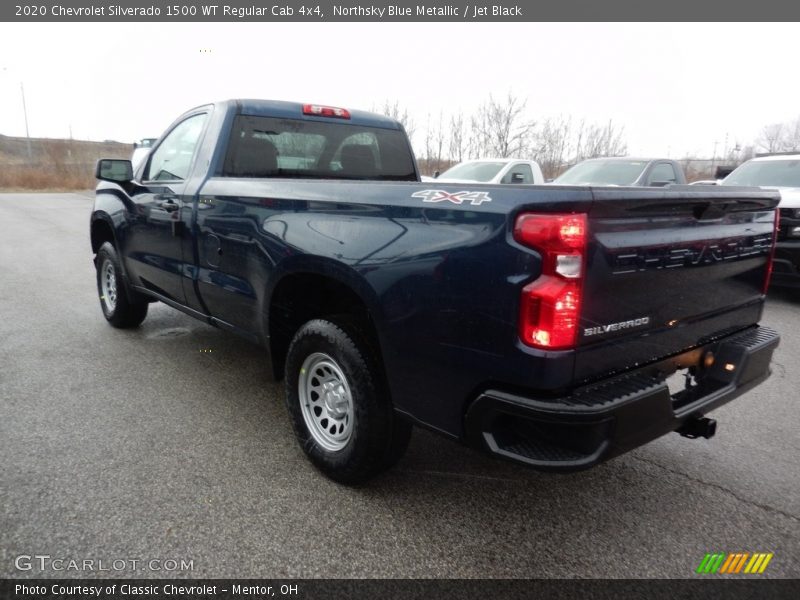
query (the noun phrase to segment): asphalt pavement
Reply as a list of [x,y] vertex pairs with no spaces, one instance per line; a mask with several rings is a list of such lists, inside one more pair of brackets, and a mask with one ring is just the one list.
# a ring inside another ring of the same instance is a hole
[[[294,441],[283,402],[283,385],[269,382],[263,349],[155,303],[141,328],[131,331],[114,330],[103,319],[97,298],[88,229],[92,198],[78,194],[0,194],[0,577],[118,576],[123,577],[677,577],[691,577],[706,552],[771,552],[775,555],[762,577],[800,577],[800,370],[800,295],[771,293],[763,322],[783,334],[768,382],[715,412],[719,430],[714,440],[688,440],[672,434],[591,470],[569,475],[544,474],[497,460],[417,428],[400,465],[366,486],[354,490],[328,481],[309,464]],[[90,571],[69,568],[86,560],[92,560]]]

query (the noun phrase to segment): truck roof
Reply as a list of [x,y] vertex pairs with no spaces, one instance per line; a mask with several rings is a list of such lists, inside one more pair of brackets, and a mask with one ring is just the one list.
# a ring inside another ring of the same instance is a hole
[[678,162],[669,158],[628,156],[611,156],[609,157],[598,157],[586,159],[581,162],[600,161],[623,161],[646,162],[664,161],[673,162]]
[[750,160],[759,162],[766,161],[781,161],[796,160],[800,160],[800,153],[778,153],[765,156],[758,156]]
[[513,162],[522,162],[533,163],[537,162],[531,159],[521,158],[508,157],[504,158],[499,158],[488,157],[486,158],[472,159],[468,159],[460,162],[462,164],[466,163],[485,162],[500,162],[504,163]]

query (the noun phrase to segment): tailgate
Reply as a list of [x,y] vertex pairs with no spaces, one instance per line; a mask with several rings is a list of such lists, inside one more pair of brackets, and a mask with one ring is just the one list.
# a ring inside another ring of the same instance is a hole
[[593,189],[595,200],[589,214],[590,237],[574,378],[578,382],[663,358],[756,323],[760,318],[763,302],[763,288],[772,249],[775,207],[779,199],[778,194],[749,189],[697,191],[687,185],[668,190],[624,189]]

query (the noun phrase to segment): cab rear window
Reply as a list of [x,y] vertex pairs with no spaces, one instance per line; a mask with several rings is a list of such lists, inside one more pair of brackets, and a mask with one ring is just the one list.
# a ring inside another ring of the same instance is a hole
[[322,178],[409,181],[416,181],[413,157],[406,137],[403,131],[354,125],[349,123],[238,115],[234,122],[221,175],[229,177],[264,178]]

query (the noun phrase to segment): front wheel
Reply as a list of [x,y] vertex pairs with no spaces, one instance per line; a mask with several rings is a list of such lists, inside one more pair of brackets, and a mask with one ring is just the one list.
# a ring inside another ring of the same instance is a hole
[[113,326],[119,328],[131,328],[139,326],[147,315],[148,305],[147,301],[132,301],[129,296],[123,276],[118,255],[112,243],[105,242],[98,251],[96,259],[97,273],[97,286],[101,307],[106,320]]
[[297,439],[309,459],[330,478],[345,484],[361,483],[395,464],[407,448],[412,426],[396,416],[387,392],[382,371],[365,336],[356,325],[317,319],[306,323],[296,334],[289,348],[285,372],[286,401]]

